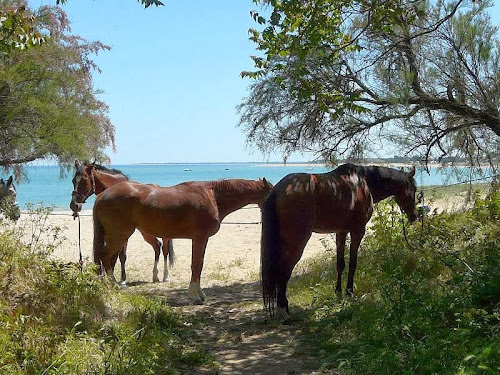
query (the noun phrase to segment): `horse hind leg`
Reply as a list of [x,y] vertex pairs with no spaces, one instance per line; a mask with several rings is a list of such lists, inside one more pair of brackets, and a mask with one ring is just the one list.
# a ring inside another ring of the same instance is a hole
[[162,238],[163,246],[162,245],[162,250],[164,258],[164,269],[163,282],[168,282],[169,280],[169,266],[172,267],[174,263],[175,257],[173,247],[172,239],[166,238]]
[[350,251],[349,268],[348,277],[346,289],[346,295],[352,295],[354,288],[353,283],[354,285],[354,276],[356,269],[357,265],[357,261],[358,251],[360,244],[365,233],[364,227],[362,230],[356,231],[351,231],[350,235],[351,235]]
[[312,233],[311,231],[305,231],[298,235],[296,234],[293,239],[289,239],[282,241],[282,255],[285,254],[289,255],[286,259],[282,258],[280,261],[280,274],[277,293],[277,315],[279,319],[285,322],[290,320],[289,304],[286,296],[288,283],[291,277],[293,269],[301,258],[305,247]]
[[154,251],[155,255],[155,257],[153,269],[153,282],[159,282],[158,271],[158,267],[159,259],[161,248],[161,244],[156,237],[148,234],[141,231],[141,233],[145,241],[151,245]]
[[342,292],[342,276],[345,266],[345,245],[347,234],[347,232],[337,232],[336,235],[336,252],[337,260],[336,258],[337,268],[337,279],[335,291],[337,295],[341,296]]
[[127,257],[127,252],[126,254],[127,248],[127,242],[126,242],[119,254],[119,256],[121,267],[121,284],[122,286],[126,286],[126,270],[125,265]]

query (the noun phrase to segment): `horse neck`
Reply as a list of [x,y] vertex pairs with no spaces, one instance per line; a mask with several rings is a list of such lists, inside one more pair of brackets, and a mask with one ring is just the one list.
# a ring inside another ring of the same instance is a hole
[[[391,178],[394,174],[394,172],[399,173],[399,171],[384,167],[379,167],[378,166],[376,170],[372,170],[368,167],[365,175],[368,186],[373,199],[374,203],[378,202],[392,196],[399,195],[404,188],[405,183],[403,179],[399,179]],[[384,174],[379,172],[387,172],[392,171],[392,175],[391,173]]]
[[94,174],[95,188],[95,192],[97,195],[109,187],[123,181],[127,181],[129,179],[125,176],[120,174],[111,174],[101,170],[94,170],[92,173]]
[[260,186],[258,181],[244,180],[223,180],[221,181],[215,181],[212,189],[213,189],[219,213],[220,220],[221,220],[230,213],[235,211],[251,203],[261,204],[264,198],[264,194],[262,186]]

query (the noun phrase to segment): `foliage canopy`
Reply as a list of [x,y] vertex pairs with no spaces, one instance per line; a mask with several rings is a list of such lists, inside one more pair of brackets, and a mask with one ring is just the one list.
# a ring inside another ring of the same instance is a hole
[[[23,50],[15,48],[0,56],[0,166],[14,169],[20,173],[23,164],[37,159],[52,158],[61,164],[69,164],[76,158],[106,160],[105,149],[108,145],[114,146],[114,129],[107,115],[107,105],[96,97],[100,93],[94,88],[91,73],[99,69],[92,60],[93,55],[110,48],[99,42],[90,42],[70,33],[70,26],[66,15],[59,7],[43,6],[31,18],[33,31],[44,37],[45,42],[36,47]],[[7,12],[14,6],[18,9],[27,9],[24,1],[2,2],[1,11]]]
[[312,150],[325,159],[344,157],[361,158],[368,155],[380,156],[381,143],[385,145],[383,152],[398,151],[408,156],[416,156],[426,161],[445,157],[466,158],[471,165],[498,161],[500,150],[500,57],[498,27],[492,24],[488,11],[491,1],[471,3],[463,0],[414,1],[344,0],[306,0],[302,1],[254,0],[255,4],[267,6],[264,16],[254,11],[252,15],[263,30],[251,29],[249,33],[261,55],[253,57],[256,70],[242,73],[243,77],[255,78],[250,93],[240,106],[240,123],[250,141],[266,152],[281,147],[285,156],[294,151]]

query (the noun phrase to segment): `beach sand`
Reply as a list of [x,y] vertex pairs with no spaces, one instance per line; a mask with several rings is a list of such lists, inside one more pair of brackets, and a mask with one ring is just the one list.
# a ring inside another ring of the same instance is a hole
[[[260,236],[261,232],[260,217],[260,210],[257,205],[249,205],[229,215],[223,220],[220,230],[209,239],[206,251],[201,281],[202,288],[221,285],[229,285],[233,283],[259,281],[260,257]],[[128,244],[126,268],[127,272],[127,283],[135,283],[152,282],[152,272],[154,261],[154,252],[151,246],[145,241],[137,230],[130,238]],[[79,257],[78,242],[78,220],[73,220],[70,211],[57,211],[48,217],[46,226],[53,228],[57,227],[61,228],[62,244],[54,251],[53,256],[65,262],[78,262]],[[170,271],[170,286],[178,288],[187,288],[191,277],[191,240],[185,239],[174,239],[173,244],[176,257],[176,264]],[[92,262],[93,221],[91,210],[83,210],[80,215],[82,254],[85,262]],[[313,234],[306,247],[301,262],[326,251],[324,243],[330,248],[334,248],[334,236],[327,234]],[[35,221],[31,216],[23,213],[17,225],[28,227]],[[159,266],[159,275],[162,280],[164,262],[161,254]],[[120,265],[118,260],[115,270],[115,277],[120,280]],[[41,241],[50,241],[51,237],[44,234]]]
[[[260,211],[257,205],[249,205],[230,214],[223,220],[220,230],[208,240],[201,282],[202,288],[242,282],[253,282],[259,280],[260,260],[260,238],[261,232]],[[78,240],[79,236],[78,220],[73,220],[72,213],[68,211],[55,211],[48,217],[41,238],[41,242],[52,242],[51,228],[60,228],[59,238],[63,241],[54,251],[53,257],[64,262],[78,262],[79,256]],[[154,261],[154,251],[137,230],[129,239],[126,266],[128,283],[139,284],[152,282],[152,272]],[[191,277],[191,239],[174,239],[173,244],[176,257],[176,264],[170,271],[170,286],[177,288],[187,288]],[[321,234],[313,233],[305,248],[303,256],[295,269],[294,273],[310,258],[324,253],[335,249],[335,234]],[[83,210],[80,215],[82,256],[85,262],[92,262],[93,222],[91,210]],[[24,212],[16,226],[24,227],[26,242],[32,241],[32,232],[39,232],[34,224],[39,220]],[[463,198],[455,197],[432,202],[431,209],[440,211],[456,209],[462,207]],[[162,280],[164,263],[161,254],[159,265],[159,276]],[[115,277],[120,280],[120,265],[118,261],[115,270]]]

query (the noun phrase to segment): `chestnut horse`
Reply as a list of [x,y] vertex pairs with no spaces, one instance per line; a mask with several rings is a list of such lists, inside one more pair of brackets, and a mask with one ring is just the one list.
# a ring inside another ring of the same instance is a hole
[[275,185],[262,208],[261,275],[264,304],[271,316],[277,314],[286,320],[289,316],[288,301],[286,297],[287,285],[294,267],[301,257],[305,246],[313,232],[320,233],[336,233],[337,272],[336,292],[341,294],[341,278],[345,266],[344,251],[347,233],[350,233],[350,255],[346,294],[353,294],[354,274],[356,269],[358,248],[365,233],[365,228],[372,215],[373,204],[391,196],[395,197],[396,202],[412,222],[416,219],[415,206],[415,197],[416,185],[413,177],[415,173],[414,167],[409,173],[390,168],[373,166],[367,167],[345,164],[330,172],[321,174],[296,173],[287,175]]
[[[78,160],[75,160],[75,174],[72,181],[74,188],[70,205],[71,210],[77,215],[81,210],[84,203],[92,194],[98,194],[105,190],[109,187],[123,181],[129,181],[129,178],[119,170],[107,168],[101,165],[93,163],[85,163],[81,164]],[[156,237],[141,232],[143,237],[153,248],[155,252],[155,259],[153,271],[153,282],[159,282],[158,273],[158,266],[160,251],[163,250],[164,260],[164,268],[163,281],[168,281],[168,276],[167,257],[171,266],[173,266],[175,258],[174,254],[173,245],[171,240],[162,243],[167,245],[166,249]],[[118,256],[119,255],[121,266],[121,281],[124,285],[126,278],[126,273],[125,268],[127,243],[125,243],[122,250],[115,256],[111,260],[113,270]]]
[[219,230],[222,220],[230,213],[250,203],[262,204],[272,187],[265,178],[260,180],[231,179],[205,182],[186,182],[170,187],[161,187],[128,182],[122,182],[108,188],[97,197],[93,210],[94,224],[94,261],[102,266],[102,270],[112,277],[110,261],[113,256],[118,253],[136,228],[144,233],[165,239],[184,238],[192,240],[192,272],[188,295],[197,303],[203,303],[205,295],[200,286],[200,280],[206,246],[209,238]]

